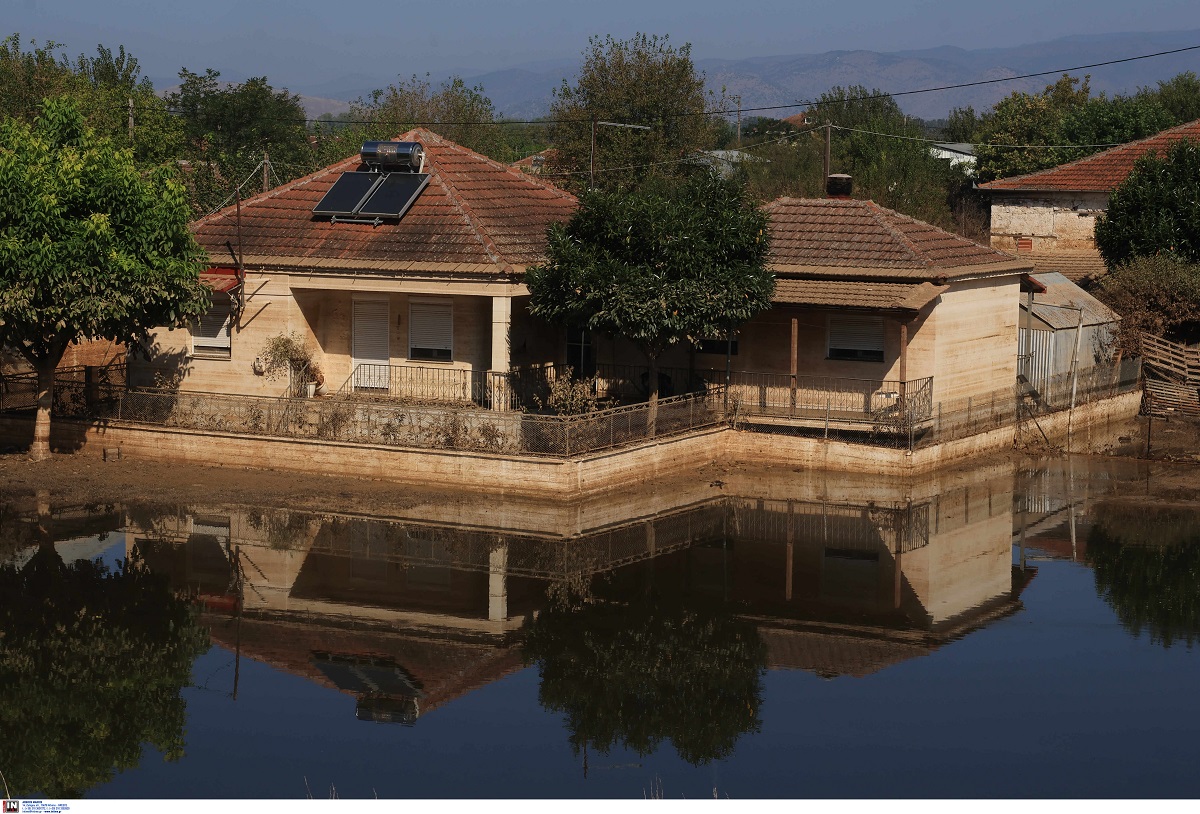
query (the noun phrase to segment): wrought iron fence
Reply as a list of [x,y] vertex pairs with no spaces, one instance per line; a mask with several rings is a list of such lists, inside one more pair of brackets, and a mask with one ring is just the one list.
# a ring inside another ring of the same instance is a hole
[[160,390],[128,390],[113,387],[102,398],[88,402],[78,398],[73,383],[56,389],[56,400],[68,406],[59,416],[126,421],[185,429],[433,449],[449,449],[568,458],[723,424],[720,391],[661,399],[654,411],[646,404],[609,409],[578,416],[548,416],[516,412],[400,404],[350,397],[308,398],[274,398]]
[[[567,365],[545,365],[513,369],[507,376],[514,400],[523,410],[543,410],[550,402],[550,390],[553,383],[565,379],[585,382],[591,387],[591,395],[599,401],[619,404],[645,402],[649,396],[649,368],[645,366],[597,364],[593,375],[586,376]],[[711,383],[724,381],[724,374],[715,379],[711,371],[690,370],[685,368],[666,367],[658,369],[659,397],[664,398],[702,391]]]
[[520,409],[520,403],[515,398],[506,373],[480,370],[412,365],[364,364],[358,365],[337,393],[342,396],[356,395],[371,396],[420,404],[468,404],[495,409]]
[[[63,417],[88,417],[103,407],[102,403],[113,398],[114,394],[124,390],[127,384],[126,367],[123,363],[104,366],[79,366],[56,369],[52,413]],[[38,376],[34,371],[16,374],[0,375],[0,411],[12,411],[33,410],[37,407],[38,387]]]

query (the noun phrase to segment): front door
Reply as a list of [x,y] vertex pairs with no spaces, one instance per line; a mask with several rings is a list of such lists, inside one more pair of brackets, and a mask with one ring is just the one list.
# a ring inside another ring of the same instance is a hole
[[389,304],[387,300],[355,300],[353,304],[352,325],[353,390],[388,390],[390,380],[390,361]]

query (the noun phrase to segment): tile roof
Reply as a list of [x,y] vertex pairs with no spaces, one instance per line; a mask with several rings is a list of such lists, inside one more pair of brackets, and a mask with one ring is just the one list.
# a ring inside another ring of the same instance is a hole
[[1162,154],[1173,143],[1185,138],[1200,142],[1200,119],[1161,132],[1153,136],[1109,149],[1081,159],[1038,172],[996,180],[978,186],[984,190],[1001,190],[1082,191],[1108,192],[1125,180],[1138,159],[1150,153]]
[[868,201],[845,199],[811,199],[779,198],[764,207],[770,218],[771,264],[777,274],[813,275],[855,278],[892,278],[918,281],[969,276],[996,271],[1010,271],[1030,267],[1029,263]]
[[1106,267],[1098,252],[1087,252],[1023,253],[1017,256],[1032,261],[1036,273],[1060,273],[1073,282],[1097,278],[1106,272]]
[[[424,130],[419,128],[399,136],[400,140],[420,142],[424,147],[430,182],[402,219],[377,225],[333,222],[312,216],[312,209],[342,173],[359,169],[358,155],[241,203],[241,247],[243,255],[268,257],[283,265],[289,260],[301,267],[311,260],[340,261],[330,267],[353,267],[358,261],[454,264],[466,269],[483,265],[499,271],[540,261],[548,224],[568,219],[578,203],[572,195]],[[232,206],[192,224],[196,238],[215,258],[229,257],[226,241],[237,247],[239,234]]]
[[809,280],[777,278],[773,298],[774,303],[820,307],[859,308],[873,310],[889,310],[918,311],[939,296],[948,287],[934,285],[928,282],[915,283],[911,282],[891,283],[820,279]]

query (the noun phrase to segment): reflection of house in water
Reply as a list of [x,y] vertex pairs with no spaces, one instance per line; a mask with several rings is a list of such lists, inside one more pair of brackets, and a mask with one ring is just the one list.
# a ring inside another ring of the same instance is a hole
[[769,499],[739,497],[759,487],[750,482],[722,484],[725,488],[635,496],[625,505],[545,507],[528,511],[496,509],[510,518],[503,526],[444,523],[445,506],[414,508],[412,517],[387,519],[232,509],[142,521],[131,533],[153,568],[170,572],[177,583],[230,607],[231,563],[241,572],[244,607],[240,629],[225,616],[210,614],[214,638],[241,653],[359,697],[358,717],[411,723],[421,714],[522,667],[519,632],[527,620],[547,606],[548,586],[589,591],[602,602],[654,595],[660,602],[698,604],[754,623],[767,647],[770,667],[806,669],[824,675],[863,675],[931,650],[1018,608],[1025,579],[1012,568],[1013,495],[1011,470],[877,493],[876,501],[861,501],[862,494],[797,483],[761,490]]

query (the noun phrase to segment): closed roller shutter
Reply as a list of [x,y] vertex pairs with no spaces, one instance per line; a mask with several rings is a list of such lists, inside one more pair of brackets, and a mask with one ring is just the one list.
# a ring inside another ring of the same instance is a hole
[[206,355],[222,355],[228,357],[231,349],[231,314],[230,301],[228,295],[219,295],[214,298],[210,310],[199,318],[198,322],[192,326],[193,349],[195,353]]
[[453,308],[450,302],[418,302],[411,302],[410,311],[410,359],[450,362],[453,356]]
[[353,388],[358,389],[387,389],[390,381],[389,303],[385,300],[355,300],[353,304],[352,323],[352,360],[354,368]]
[[884,358],[883,320],[879,317],[830,316],[829,321],[829,359],[872,361],[882,362]]

